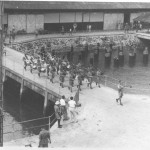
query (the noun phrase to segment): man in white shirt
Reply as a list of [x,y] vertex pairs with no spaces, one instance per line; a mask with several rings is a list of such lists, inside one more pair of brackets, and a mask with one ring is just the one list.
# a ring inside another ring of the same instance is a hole
[[75,109],[76,107],[76,103],[73,99],[73,97],[70,97],[70,101],[68,102],[69,106],[69,109],[71,122],[78,122],[76,118],[76,113]]
[[67,118],[67,113],[66,106],[65,97],[64,94],[60,100],[60,106],[63,120],[66,120]]

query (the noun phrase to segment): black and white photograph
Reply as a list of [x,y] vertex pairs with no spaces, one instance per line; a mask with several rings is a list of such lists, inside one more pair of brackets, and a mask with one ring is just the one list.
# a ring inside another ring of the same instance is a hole
[[71,149],[76,148],[120,149],[150,149],[150,57],[150,2],[142,1],[75,1],[24,1],[20,0],[16,1],[5,1],[0,0],[0,147],[11,149],[12,147],[23,148],[67,148]]

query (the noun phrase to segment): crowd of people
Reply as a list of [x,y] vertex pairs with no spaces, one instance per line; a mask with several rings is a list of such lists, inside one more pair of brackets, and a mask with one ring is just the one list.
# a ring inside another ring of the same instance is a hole
[[74,82],[77,78],[78,85],[77,83],[77,89],[78,87],[80,91],[83,83],[83,81],[85,81],[87,82],[87,86],[91,88],[92,90],[92,82],[95,81],[100,88],[100,82],[102,74],[101,70],[99,69],[97,69],[92,66],[85,68],[80,62],[76,65],[68,61],[69,60],[62,59],[52,53],[47,53],[44,47],[42,47],[40,53],[32,55],[27,55],[26,52],[23,58],[24,64],[24,69],[26,70],[27,66],[28,68],[29,66],[31,74],[34,70],[36,70],[38,71],[38,75],[40,78],[41,73],[45,73],[47,74],[47,78],[49,78],[51,83],[54,83],[54,78],[57,76],[59,76],[59,82],[61,87],[63,88],[64,86],[65,78],[68,78],[69,82],[69,86],[68,87],[71,92],[72,92],[72,88],[74,87]]

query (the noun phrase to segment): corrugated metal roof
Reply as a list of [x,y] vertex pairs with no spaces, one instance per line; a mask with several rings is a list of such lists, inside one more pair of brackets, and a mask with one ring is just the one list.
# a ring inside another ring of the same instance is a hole
[[136,17],[138,18],[132,19],[135,21],[139,21],[143,22],[150,23],[150,13],[144,13],[146,14],[141,14],[143,15]]
[[77,9],[83,10],[94,9],[102,9],[100,10],[109,9],[150,9],[150,3],[146,3],[132,2],[72,2],[66,1],[68,2],[62,1],[64,2],[54,1],[56,2],[52,1],[5,1],[4,6],[5,4],[5,9],[46,9],[57,10],[61,10],[68,9],[66,10]]

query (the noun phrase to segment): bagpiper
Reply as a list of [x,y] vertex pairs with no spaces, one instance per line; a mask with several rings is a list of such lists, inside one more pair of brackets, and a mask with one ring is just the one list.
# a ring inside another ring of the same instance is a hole
[[63,89],[64,86],[63,86],[65,74],[64,70],[61,69],[60,72],[60,76],[59,77],[60,81],[60,85]]
[[70,72],[69,75],[69,87],[68,87],[71,92],[72,92],[72,88],[74,85],[74,76],[72,72]]
[[96,86],[97,84],[100,89],[101,85],[100,87],[101,77],[101,71],[99,69],[96,73],[97,80],[96,81]]
[[56,70],[54,66],[51,66],[51,71],[50,69],[51,75],[50,80],[53,84],[53,80],[55,76],[55,72]]
[[41,68],[41,64],[39,56],[37,60],[37,65],[38,75],[40,78]]
[[89,84],[91,89],[92,89],[92,79],[93,77],[91,71],[88,71],[87,75],[88,79],[88,82],[87,87],[89,87]]
[[79,72],[77,76],[78,82],[77,88],[81,91],[82,79],[80,72]]

